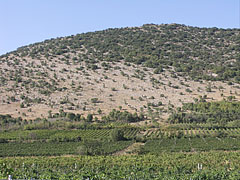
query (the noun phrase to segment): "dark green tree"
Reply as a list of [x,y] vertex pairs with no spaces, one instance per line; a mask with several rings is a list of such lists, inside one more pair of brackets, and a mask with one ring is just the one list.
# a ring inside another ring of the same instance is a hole
[[113,129],[110,134],[111,140],[114,141],[120,141],[125,139],[124,136],[124,132],[122,130],[118,129]]

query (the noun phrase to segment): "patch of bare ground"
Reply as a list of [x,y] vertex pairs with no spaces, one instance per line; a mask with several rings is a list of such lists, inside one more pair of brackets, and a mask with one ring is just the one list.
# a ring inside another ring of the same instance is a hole
[[[154,74],[152,69],[135,65],[126,65],[121,61],[111,64],[111,68],[107,68],[99,64],[99,68],[94,70],[88,69],[86,63],[76,64],[72,63],[66,64],[61,61],[61,57],[51,59],[49,62],[43,63],[44,57],[33,59],[27,56],[24,61],[20,57],[18,66],[8,66],[6,62],[1,63],[1,68],[5,69],[5,75],[11,76],[12,71],[16,68],[22,69],[21,80],[17,83],[10,78],[6,85],[0,87],[0,114],[10,114],[14,117],[22,117],[25,119],[34,119],[38,117],[48,117],[49,113],[57,113],[61,109],[67,112],[81,113],[85,116],[90,113],[99,119],[103,116],[107,114],[113,109],[120,109],[138,113],[142,112],[152,119],[158,120],[158,122],[164,124],[169,115],[170,109],[181,107],[183,103],[192,102],[201,96],[206,96],[207,101],[218,101],[231,96],[235,96],[238,101],[240,98],[240,91],[237,86],[232,85],[222,82],[194,81],[185,77],[175,76],[174,70],[166,70],[160,74]],[[211,87],[211,92],[207,91],[207,87]],[[102,114],[97,113],[101,108]],[[139,125],[144,125],[142,121]],[[15,56],[14,59],[19,59]]]

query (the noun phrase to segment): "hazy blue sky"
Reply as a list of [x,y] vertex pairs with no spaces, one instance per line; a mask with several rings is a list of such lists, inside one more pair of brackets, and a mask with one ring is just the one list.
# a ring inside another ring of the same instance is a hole
[[147,23],[153,23],[157,24],[168,23],[177,23],[201,27],[239,28],[240,28],[240,0],[0,0],[0,55],[22,46],[52,38],[70,35],[84,32],[100,30],[113,27],[140,26]]

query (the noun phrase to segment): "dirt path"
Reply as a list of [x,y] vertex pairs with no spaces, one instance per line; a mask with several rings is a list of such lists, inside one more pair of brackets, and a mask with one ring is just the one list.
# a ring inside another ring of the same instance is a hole
[[136,154],[136,149],[137,151],[140,147],[144,145],[144,143],[143,143],[137,142],[139,143],[134,143],[126,148],[113,154],[114,156],[123,155],[131,155]]

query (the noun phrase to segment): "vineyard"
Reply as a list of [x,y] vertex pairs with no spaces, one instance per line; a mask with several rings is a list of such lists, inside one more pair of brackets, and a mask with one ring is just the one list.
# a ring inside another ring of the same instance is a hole
[[97,142],[93,141],[89,141],[87,142],[59,142],[43,143],[39,142],[27,143],[5,143],[1,144],[0,153],[0,157],[21,156],[49,156],[70,155],[79,155],[84,154],[84,149],[88,148],[88,154],[93,155],[97,154],[100,155],[107,155],[123,149],[132,144],[132,141],[120,141],[116,142],[100,141]]
[[[230,179],[235,180],[240,179],[239,151],[240,149],[240,125],[239,120],[234,120],[225,123],[199,122],[193,122],[179,123],[178,118],[186,118],[186,115],[182,116],[180,112],[171,117],[177,123],[171,123],[161,126],[136,126],[121,122],[97,123],[88,124],[87,126],[83,125],[78,122],[68,122],[68,128],[53,122],[49,127],[36,124],[19,126],[15,129],[7,128],[0,130],[0,178],[6,179],[9,174],[15,179],[97,179],[190,179],[194,180],[203,179]],[[187,105],[196,109],[202,107],[202,102],[201,106]],[[236,110],[234,105],[231,111]],[[233,112],[231,117],[236,117]],[[209,107],[217,105],[213,104]]]
[[71,155],[110,155],[118,151],[120,151],[126,148],[135,142],[146,142],[140,149],[135,151],[140,154],[145,154],[149,153],[154,154],[158,154],[164,152],[197,152],[218,150],[231,151],[235,151],[240,149],[240,143],[239,138],[240,132],[240,128],[210,129],[203,128],[201,129],[178,130],[166,129],[149,129],[142,131],[136,128],[130,128],[126,129],[120,129],[123,133],[124,139],[117,141],[111,141],[111,133],[114,129],[99,129],[91,130],[93,129],[81,130],[34,130],[1,132],[0,135],[0,157],[23,156],[48,156]]
[[124,135],[124,141],[111,141],[111,129],[105,129],[93,130],[90,129],[86,130],[42,130],[20,131],[0,132],[0,157],[21,156],[48,156],[71,155],[108,155],[124,149],[133,143],[132,139],[135,137],[138,131],[137,129],[120,129]]
[[162,153],[158,156],[153,155],[123,156],[86,156],[64,157],[55,157],[47,158],[49,157],[4,158],[0,159],[0,178],[6,178],[10,173],[13,177],[13,179],[29,179],[30,177],[33,179],[107,179],[171,179],[191,179],[195,180],[204,179],[214,180],[219,179],[239,179],[240,167],[239,163],[240,159],[239,153],[235,152],[208,152],[204,153],[195,153],[191,154],[181,153]]
[[164,138],[179,137],[210,137],[223,136],[236,137],[234,138],[240,137],[240,128],[228,128],[210,129],[202,129],[188,128],[190,129],[176,130],[160,130],[162,129],[154,130],[148,130],[144,133],[144,137],[148,139]]
[[[155,129],[146,129],[143,131],[137,128],[120,128],[124,133],[125,138],[129,139],[133,139],[138,135],[142,134],[144,138],[149,139],[160,139],[164,138],[185,137],[189,138],[198,137],[216,137],[225,136],[229,137],[236,138],[240,137],[240,127],[220,127],[216,128],[204,127],[197,128],[189,127],[184,127],[183,123],[182,126],[177,127],[177,129],[172,128],[166,129],[161,128]],[[36,141],[57,140],[61,141],[61,139],[64,141],[77,139],[79,137],[82,139],[107,139],[109,136],[112,129],[87,129],[83,130],[29,130],[21,131],[23,130],[11,131],[4,131],[0,132],[0,140],[13,141],[25,141],[32,140]]]
[[[80,137],[82,139],[107,139],[109,136],[112,129],[93,129],[95,130],[89,129],[85,129],[87,130],[36,130],[16,131],[0,132],[0,138],[1,140],[12,141],[17,141],[32,140],[39,141],[50,140],[56,141],[54,140],[65,141],[70,141],[76,139]],[[138,129],[134,129],[128,128],[124,129],[120,128],[124,133],[125,138],[129,139],[134,138],[139,131]]]
[[239,139],[229,138],[182,138],[180,139],[169,139],[153,140],[147,141],[142,152],[148,152],[152,153],[157,154],[164,152],[195,152],[203,151],[224,150],[224,151],[231,150],[239,150],[240,148],[240,143]]

